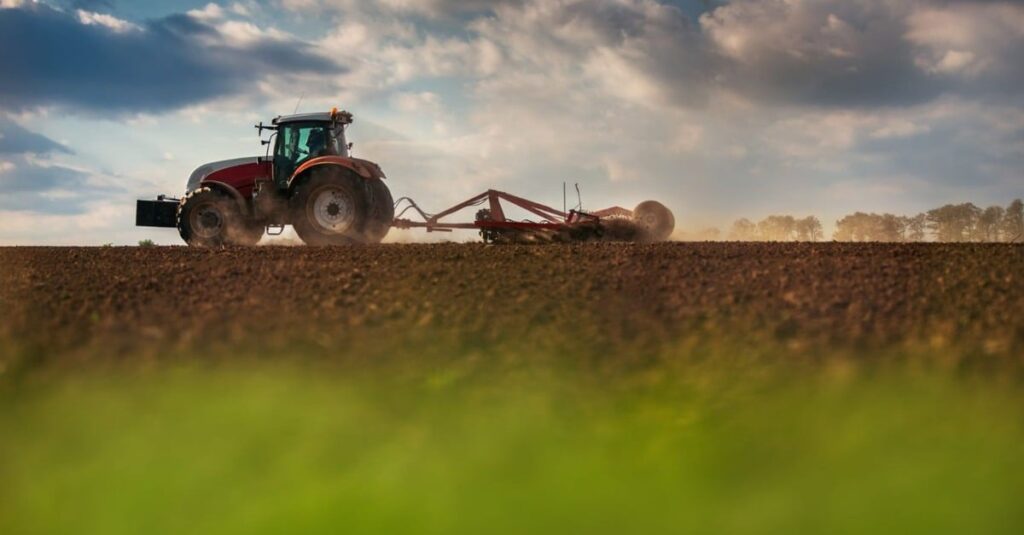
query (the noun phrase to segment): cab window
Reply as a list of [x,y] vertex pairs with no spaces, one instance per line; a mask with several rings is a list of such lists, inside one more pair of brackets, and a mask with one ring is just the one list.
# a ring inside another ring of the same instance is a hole
[[285,124],[278,130],[278,140],[274,157],[275,177],[279,184],[285,183],[299,166],[306,160],[328,154],[330,141],[327,127],[322,124],[300,124]]

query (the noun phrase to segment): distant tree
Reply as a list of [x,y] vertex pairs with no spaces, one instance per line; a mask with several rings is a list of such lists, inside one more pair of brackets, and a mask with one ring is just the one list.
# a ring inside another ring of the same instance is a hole
[[757,225],[745,218],[741,218],[733,223],[729,235],[731,240],[742,241],[756,241],[760,238],[757,234]]
[[910,219],[892,214],[881,214],[857,212],[838,221],[836,225],[835,239],[841,241],[903,242],[908,239]]
[[942,207],[927,211],[927,221],[929,229],[933,232],[937,240],[941,242],[963,242],[972,239],[975,234],[975,229],[982,210],[970,202],[965,204],[953,205],[949,204]]
[[999,206],[990,206],[982,211],[979,216],[974,231],[973,241],[986,242],[996,242],[1000,241],[1001,235],[1001,229],[1005,213],[1005,210]]
[[927,218],[926,214],[919,214],[913,217],[905,218],[906,237],[907,241],[918,242],[925,241],[926,237],[927,223]]
[[794,217],[787,215],[772,215],[759,222],[757,226],[758,232],[763,239],[769,241],[790,241],[794,239],[796,228],[796,221]]
[[875,228],[877,225],[877,216],[861,212],[857,212],[846,216],[836,222],[836,229],[834,233],[834,239],[838,241],[850,241],[857,242],[874,240],[877,233]]
[[1005,210],[1001,227],[1001,231],[1004,241],[1019,241],[1024,240],[1024,202],[1020,199],[1015,199]]
[[141,247],[156,247],[156,243],[149,239],[145,239],[138,242],[138,246]]
[[795,221],[795,227],[796,239],[800,241],[808,241],[812,242],[821,240],[823,237],[823,230],[820,221],[814,215]]
[[972,203],[965,203],[957,205],[959,220],[959,225],[962,229],[963,234],[970,239],[975,235],[975,230],[983,210]]
[[901,242],[906,241],[906,223],[905,218],[891,214],[886,213],[881,215],[871,214],[873,235],[871,241],[886,242]]
[[846,242],[856,241],[857,229],[856,219],[859,214],[859,213],[844,216],[842,219],[836,221],[835,228],[833,235],[834,240]]

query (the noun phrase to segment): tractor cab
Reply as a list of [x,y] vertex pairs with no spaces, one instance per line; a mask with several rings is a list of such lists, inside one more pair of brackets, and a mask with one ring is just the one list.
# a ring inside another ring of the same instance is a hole
[[325,113],[314,113],[276,117],[272,122],[277,131],[273,151],[273,178],[277,189],[285,189],[295,170],[305,162],[314,158],[325,156],[349,156],[349,148],[345,136],[345,129],[352,121],[351,113],[335,110]]

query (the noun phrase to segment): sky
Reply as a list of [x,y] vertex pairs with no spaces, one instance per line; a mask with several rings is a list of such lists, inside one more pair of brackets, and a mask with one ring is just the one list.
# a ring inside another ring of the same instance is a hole
[[[583,207],[629,206],[657,198],[674,211],[678,228],[727,227],[740,216],[756,220],[771,214],[817,215],[829,235],[835,220],[856,210],[913,214],[950,202],[1003,205],[1024,194],[1024,3],[989,0],[282,0],[223,2],[96,0],[0,0],[0,244],[133,244],[142,239],[180,244],[175,230],[134,228],[134,199],[182,194],[188,174],[202,163],[264,153],[253,125],[279,115],[341,108],[354,112],[354,155],[380,163],[395,197],[410,196],[434,212],[491,187],[560,207],[563,182],[581,185]],[[419,240],[416,231],[394,231],[390,239]]]

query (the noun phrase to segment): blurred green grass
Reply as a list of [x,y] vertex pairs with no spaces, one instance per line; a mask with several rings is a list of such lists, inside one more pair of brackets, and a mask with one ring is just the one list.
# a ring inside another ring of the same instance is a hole
[[706,354],[678,354],[630,367],[543,356],[489,358],[454,354],[446,358],[399,357],[376,363],[325,364],[294,356],[183,359],[149,367],[109,366],[100,371],[57,370],[0,389],[0,533],[271,533],[294,532],[404,533],[647,532],[783,533],[1019,533],[1024,527],[1024,395],[1015,376],[966,374],[954,367],[913,365],[936,360],[927,355],[894,355],[887,365],[847,358],[795,360],[784,354],[749,356],[723,351]]

